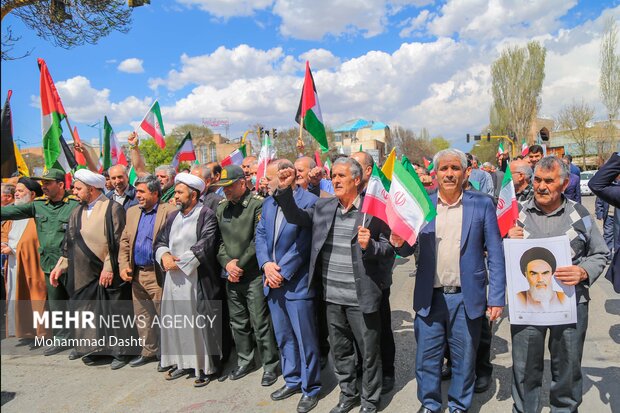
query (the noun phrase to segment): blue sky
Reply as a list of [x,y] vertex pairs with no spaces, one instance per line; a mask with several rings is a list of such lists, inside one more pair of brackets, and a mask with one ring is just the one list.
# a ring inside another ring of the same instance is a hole
[[565,103],[582,99],[595,107],[597,119],[605,116],[598,92],[598,51],[604,18],[611,16],[620,21],[620,1],[581,1],[451,0],[437,3],[431,0],[312,0],[153,0],[151,5],[134,9],[132,29],[127,35],[115,32],[98,43],[65,50],[40,39],[9,14],[2,23],[22,37],[14,51],[16,55],[32,49],[31,57],[2,63],[1,90],[3,101],[9,88],[13,90],[14,136],[28,146],[39,146],[41,141],[40,114],[37,106],[39,77],[35,58],[45,58],[72,123],[77,126],[83,139],[96,138],[98,131],[87,126],[107,116],[121,139],[134,129],[154,99],[160,100],[166,130],[185,122],[201,123],[202,118],[228,118],[231,124],[229,137],[235,138],[255,122],[278,128],[292,127],[300,93],[305,59],[310,59],[325,122],[333,126],[358,116],[418,130],[426,126],[432,135],[442,135],[464,150],[464,134],[478,132],[487,125],[490,96],[490,65],[506,45],[523,44],[535,38],[547,47],[547,67],[540,115],[554,118]]

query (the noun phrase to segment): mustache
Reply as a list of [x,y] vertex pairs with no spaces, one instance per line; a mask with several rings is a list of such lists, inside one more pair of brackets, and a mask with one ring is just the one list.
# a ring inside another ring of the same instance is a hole
[[548,189],[540,189],[535,192],[541,195],[548,195],[550,193]]

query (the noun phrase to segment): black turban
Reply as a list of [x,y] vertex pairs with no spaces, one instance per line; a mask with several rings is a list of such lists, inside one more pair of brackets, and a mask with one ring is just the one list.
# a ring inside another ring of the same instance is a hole
[[527,266],[531,261],[536,260],[543,260],[551,266],[552,272],[555,272],[556,268],[556,260],[554,255],[548,249],[541,247],[534,247],[524,252],[520,260],[520,267],[523,274],[527,276]]
[[32,192],[35,192],[36,197],[39,197],[43,195],[43,192],[40,184],[36,181],[32,179],[25,177],[21,177],[17,182],[23,184],[26,188]]

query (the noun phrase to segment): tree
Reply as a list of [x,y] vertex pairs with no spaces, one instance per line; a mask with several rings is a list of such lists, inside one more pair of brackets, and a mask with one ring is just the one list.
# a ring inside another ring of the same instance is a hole
[[498,150],[499,141],[494,139],[489,142],[485,138],[475,142],[474,143],[470,152],[473,155],[478,159],[480,165],[485,162],[489,162],[493,164],[497,163],[496,155]]
[[433,138],[432,138],[430,142],[432,153],[434,154],[444,149],[446,149],[450,147],[450,142],[441,136],[437,136]]
[[144,158],[145,165],[147,170],[152,173],[157,166],[162,165],[167,165],[171,164],[181,139],[171,135],[167,135],[165,139],[166,145],[164,149],[162,149],[157,145],[153,139],[142,139],[139,145],[140,152]]
[[546,49],[536,41],[528,42],[527,47],[510,47],[503,51],[500,57],[491,66],[492,81],[493,109],[495,113],[495,122],[502,127],[508,128],[505,132],[514,132],[518,139],[525,138],[530,130],[532,120],[536,115],[541,104],[540,95],[545,74],[544,72]]
[[565,130],[571,139],[577,146],[582,159],[582,165],[585,170],[586,163],[587,147],[592,137],[591,129],[587,126],[591,122],[594,116],[594,108],[583,101],[579,103],[573,103],[564,107],[561,111],[558,117],[558,123],[561,129]]
[[193,138],[204,137],[208,137],[214,134],[209,127],[207,127],[199,124],[187,123],[175,127],[168,135],[171,136],[175,136],[176,138],[183,139],[189,131]]
[[[614,18],[610,16],[607,21],[601,43],[600,56],[601,60],[600,89],[602,101],[607,110],[608,119],[606,131],[608,138],[612,139],[615,134],[615,127],[613,120],[617,118],[620,107],[620,54],[617,49],[618,43],[618,28]],[[602,141],[606,141],[605,137]]]
[[[130,30],[131,18],[131,12],[123,0],[1,0],[1,20],[10,12],[40,37],[51,42],[55,45],[66,49],[85,44],[96,44],[100,38],[104,37],[114,30],[126,33]],[[15,59],[10,53],[19,39],[12,34],[10,26],[6,26],[6,32],[2,38],[2,50],[1,57],[3,61]]]

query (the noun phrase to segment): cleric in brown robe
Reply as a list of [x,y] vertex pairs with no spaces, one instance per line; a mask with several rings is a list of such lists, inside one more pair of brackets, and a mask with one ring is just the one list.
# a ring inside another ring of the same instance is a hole
[[[34,219],[16,221],[6,221],[6,227],[3,226],[3,234],[1,252],[8,255],[7,266],[5,275],[7,309],[6,310],[6,331],[7,337],[13,336],[26,339],[32,339],[37,336],[46,338],[50,333],[40,324],[36,330],[33,326],[33,311],[43,313],[47,294],[44,275],[40,263],[38,236]],[[34,198],[44,195],[38,182],[29,178],[23,177],[18,180],[15,190],[15,205],[29,204]]]
[[101,355],[112,355],[114,359],[111,365],[112,369],[118,369],[127,364],[127,355],[136,349],[118,346],[118,339],[135,335],[135,328],[106,328],[100,321],[101,317],[109,317],[112,313],[133,316],[131,296],[131,285],[121,280],[118,265],[118,251],[121,234],[125,226],[125,211],[121,205],[107,198],[103,193],[105,185],[105,177],[85,169],[81,169],[75,172],[74,194],[81,200],[82,205],[74,210],[70,218],[66,235],[63,255],[50,275],[51,285],[57,285],[58,278],[64,271],[68,272],[68,290],[70,294],[73,310],[94,312],[97,329],[87,328],[75,328],[74,339],[105,339],[104,345],[87,345],[82,342],[75,346],[75,350],[70,358],[81,356],[85,364],[95,364],[95,357]]

